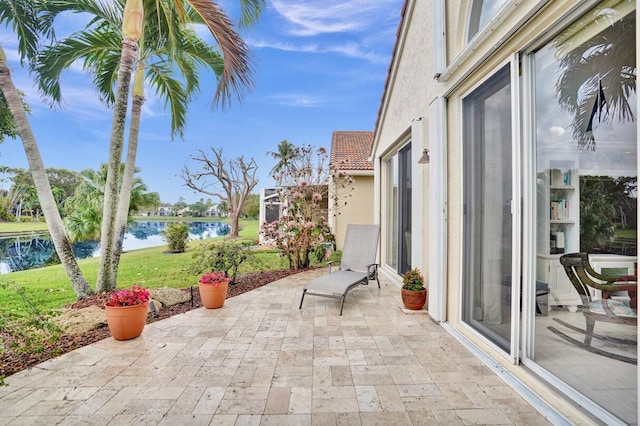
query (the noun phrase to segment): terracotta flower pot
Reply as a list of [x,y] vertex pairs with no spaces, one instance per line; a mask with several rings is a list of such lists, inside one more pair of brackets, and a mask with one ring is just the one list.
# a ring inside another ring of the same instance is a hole
[[128,340],[140,336],[146,323],[146,318],[148,310],[148,302],[131,306],[111,306],[105,305],[105,309],[107,317],[108,327],[113,338],[117,340]]
[[199,283],[199,290],[202,303],[205,308],[214,309],[222,307],[226,299],[228,287],[228,283],[225,282],[216,286],[212,284],[205,284]]
[[423,308],[426,303],[427,294],[427,290],[416,291],[401,289],[401,293],[403,302],[406,308],[412,310],[419,310]]

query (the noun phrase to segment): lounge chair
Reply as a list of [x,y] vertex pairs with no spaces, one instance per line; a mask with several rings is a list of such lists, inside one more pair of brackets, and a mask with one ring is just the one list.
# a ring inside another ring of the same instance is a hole
[[332,272],[332,265],[329,261],[329,273],[308,282],[304,286],[299,308],[302,309],[303,302],[306,295],[322,296],[341,300],[340,315],[342,315],[345,298],[348,292],[359,285],[368,285],[368,280],[376,280],[380,289],[378,277],[378,265],[376,261],[380,230],[379,225],[358,225],[348,224],[340,265],[338,270]]

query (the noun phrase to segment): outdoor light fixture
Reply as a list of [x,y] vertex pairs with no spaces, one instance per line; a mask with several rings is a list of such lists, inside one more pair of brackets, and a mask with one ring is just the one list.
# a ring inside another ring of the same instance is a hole
[[424,149],[421,157],[418,161],[419,164],[426,164],[430,163],[430,154],[428,149]]

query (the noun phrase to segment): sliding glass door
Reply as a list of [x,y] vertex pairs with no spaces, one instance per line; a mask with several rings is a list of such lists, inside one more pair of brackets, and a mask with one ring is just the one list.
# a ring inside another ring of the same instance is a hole
[[500,70],[478,88],[463,99],[464,138],[463,147],[464,202],[463,295],[463,307],[462,320],[506,351],[510,351],[511,332],[512,266],[512,223],[511,204],[513,187],[512,170],[512,129],[510,69],[508,64]]
[[385,162],[387,184],[386,195],[387,199],[386,210],[387,239],[385,253],[385,263],[400,275],[411,269],[411,230],[412,186],[411,177],[412,173],[411,156],[411,143],[407,143]]

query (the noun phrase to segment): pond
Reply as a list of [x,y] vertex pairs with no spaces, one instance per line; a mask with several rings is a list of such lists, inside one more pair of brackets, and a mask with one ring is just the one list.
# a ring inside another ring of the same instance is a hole
[[[54,246],[47,233],[39,235],[34,235],[6,238],[0,238],[0,274],[6,274],[11,272],[37,268],[59,263]],[[175,222],[149,221],[138,221],[131,224],[128,228],[124,238],[123,251],[162,246],[167,244],[160,232]],[[224,235],[230,233],[230,228],[227,223],[217,222],[189,222],[189,240],[202,240]],[[73,243],[73,251],[76,258],[82,259],[100,256],[99,241],[85,241]]]

